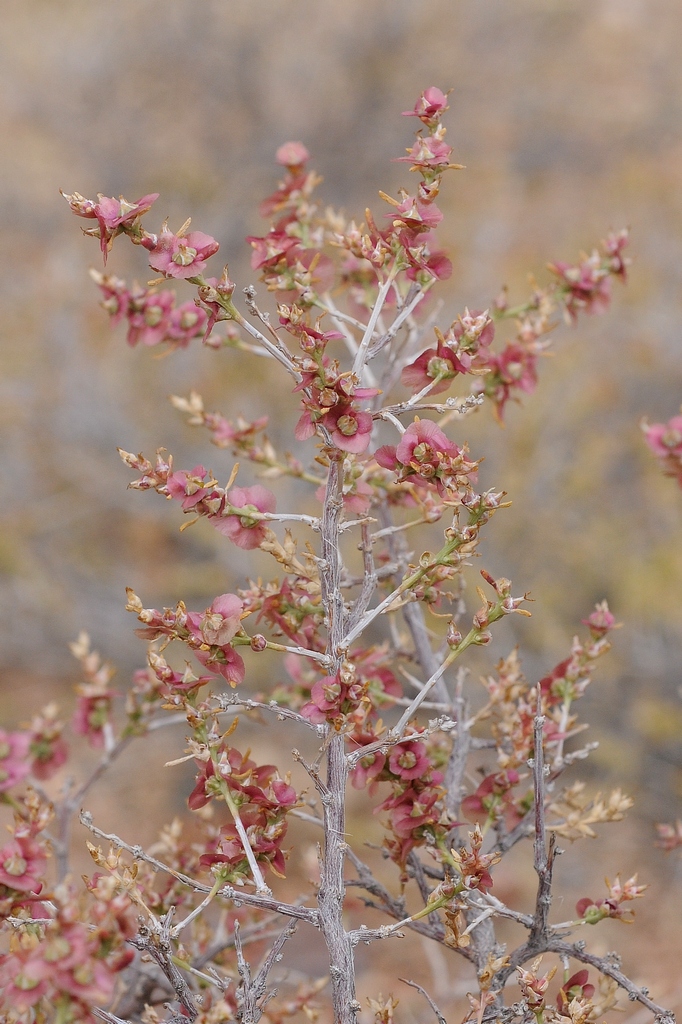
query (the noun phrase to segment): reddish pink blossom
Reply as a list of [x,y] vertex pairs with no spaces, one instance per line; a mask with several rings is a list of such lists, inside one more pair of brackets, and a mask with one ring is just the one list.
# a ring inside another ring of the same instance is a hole
[[332,722],[343,714],[348,714],[358,707],[366,689],[361,682],[344,683],[339,674],[318,679],[311,688],[311,700],[301,708],[301,714],[315,724],[322,724],[326,722]]
[[90,745],[96,748],[104,747],[105,727],[111,720],[113,691],[106,692],[93,694],[82,693],[78,698],[72,721],[73,728],[76,733],[87,738]]
[[434,460],[443,455],[455,457],[461,453],[457,445],[450,441],[437,425],[428,420],[418,420],[409,425],[396,449],[396,457],[399,463],[406,465],[417,464],[420,472]]
[[77,921],[69,924],[65,924],[57,931],[47,931],[42,952],[44,962],[51,968],[51,973],[64,972],[85,961],[88,956],[90,941],[90,937],[86,928]]
[[458,358],[453,349],[443,343],[439,343],[436,349],[428,349],[419,356],[415,361],[404,368],[401,375],[401,382],[415,393],[420,391],[440,377],[439,382],[432,387],[429,393],[434,395],[442,392],[450,388],[452,380],[458,373],[467,373],[467,368]]
[[193,301],[189,301],[172,310],[165,340],[172,341],[177,347],[186,348],[194,337],[204,334],[208,316],[204,309],[197,306]]
[[657,823],[655,827],[658,835],[658,838],[655,845],[667,852],[674,850],[682,846],[682,820],[678,819],[675,824],[669,823]]
[[[442,251],[432,251],[423,258],[412,258],[413,265],[406,272],[406,276],[411,280],[416,280],[420,271],[425,271],[438,280],[448,280],[452,274],[453,266],[451,261]],[[408,257],[412,257],[412,252],[408,250]]]
[[153,290],[138,290],[130,293],[127,311],[128,328],[127,342],[132,348],[139,343],[152,347],[165,340],[172,323],[172,315],[175,299],[174,292],[167,290],[157,292]]
[[251,422],[244,421],[239,417],[236,425],[219,414],[209,414],[205,415],[205,421],[212,434],[212,440],[215,445],[222,448],[233,446],[238,449],[250,449],[253,445],[256,434],[264,430],[268,422],[268,416],[261,417]]
[[583,624],[587,625],[595,638],[600,638],[604,636],[615,627],[616,623],[614,615],[610,612],[607,602],[605,601],[597,605],[595,611],[593,611],[587,619],[581,620]]
[[32,756],[31,773],[36,779],[45,780],[51,778],[66,761],[68,757],[68,749],[61,736],[63,724],[57,720],[57,709],[55,705],[48,705],[41,714],[35,716],[31,723],[30,732],[30,752]]
[[236,595],[227,593],[216,597],[208,609],[201,615],[191,612],[187,614],[187,622],[191,633],[197,638],[210,645],[225,646],[230,642],[241,627],[240,615],[243,609],[243,603]]
[[495,403],[498,417],[502,418],[507,401],[512,397],[513,390],[517,389],[528,394],[532,393],[537,385],[537,352],[524,347],[516,342],[508,343],[501,354],[491,353],[486,356],[485,361],[478,360],[477,365],[488,367],[490,371],[484,378],[482,386],[484,393],[490,396]]
[[354,788],[361,789],[367,785],[372,783],[383,770],[386,764],[387,758],[386,754],[375,750],[362,757],[357,763],[351,774],[351,781]]
[[310,154],[305,146],[300,142],[289,141],[280,146],[276,152],[276,162],[292,170],[301,166],[307,162],[310,158]]
[[104,297],[101,305],[109,315],[113,326],[117,325],[129,309],[131,294],[127,288],[124,281],[112,275],[105,275],[91,269],[91,275],[100,289]]
[[21,1012],[28,1010],[50,991],[49,980],[39,946],[33,950],[23,949],[11,954],[0,956],[0,1006],[11,1007]]
[[463,814],[471,821],[482,821],[489,817],[493,821],[503,817],[508,828],[513,827],[522,817],[515,806],[510,790],[519,782],[519,774],[514,768],[494,773],[483,779],[474,793],[464,798],[461,805]]
[[266,534],[267,522],[252,517],[251,513],[274,513],[276,508],[276,498],[272,491],[260,485],[244,488],[234,487],[225,495],[225,508],[230,506],[243,510],[240,514],[232,514],[209,517],[215,528],[242,549],[253,549],[259,547]]
[[314,327],[307,322],[307,316],[296,306],[289,307],[283,303],[279,305],[279,322],[291,335],[299,339],[300,344],[304,351],[311,352],[323,350],[329,341],[343,339],[343,334],[338,331],[333,331],[322,332],[321,327],[319,318]]
[[321,421],[330,432],[333,441],[337,448],[355,454],[359,454],[365,451],[369,445],[373,426],[373,419],[370,413],[357,410],[351,405],[339,403],[322,417]]
[[401,162],[408,162],[416,167],[430,170],[444,168],[449,164],[452,148],[441,138],[436,135],[423,137],[418,136],[413,146],[407,150],[408,155],[397,159]]
[[245,670],[243,659],[229,644],[241,627],[240,615],[244,604],[235,594],[225,594],[216,598],[204,613],[186,612],[186,624],[189,631],[189,641],[196,657],[204,666],[218,673],[232,686],[240,684],[244,680]]
[[254,250],[251,259],[251,267],[255,270],[266,267],[270,268],[276,266],[289,250],[300,245],[300,240],[276,229],[271,229],[265,237],[249,236],[245,240],[250,243]]
[[204,486],[207,471],[203,465],[198,465],[188,472],[181,470],[168,475],[166,486],[171,497],[181,502],[184,510],[188,511],[200,502],[207,494],[211,493],[212,488]]
[[627,268],[631,261],[629,258],[623,256],[623,251],[629,243],[629,233],[628,229],[621,229],[619,232],[611,233],[602,243],[603,248],[610,261],[610,265],[609,269],[612,274],[619,277],[625,282],[627,275]]
[[432,766],[431,762],[426,752],[425,743],[418,741],[411,741],[398,744],[394,746],[389,756],[389,767],[392,773],[406,780],[410,780],[419,778],[426,774]]
[[19,833],[0,850],[0,884],[21,892],[30,892],[39,893],[42,887],[42,882],[47,862],[46,852],[43,845],[30,836],[23,836]]
[[[330,257],[313,248],[291,248],[286,255],[286,261],[297,283],[311,289],[319,295],[327,291],[334,285],[336,274],[336,268]],[[296,299],[299,289],[285,288],[277,289],[281,297]]]
[[0,729],[0,792],[6,791],[23,780],[30,773],[30,742],[31,738],[29,732],[10,732]]
[[219,250],[219,243],[212,237],[202,232],[194,231],[184,236],[178,236],[164,228],[159,236],[149,235],[141,242],[150,252],[149,263],[152,268],[168,278],[185,279],[196,276],[202,273],[209,258]]
[[467,462],[461,449],[447,438],[437,425],[431,421],[416,419],[405,431],[397,447],[383,446],[374,453],[379,466],[398,471],[398,481],[410,480],[423,486],[436,488],[442,495],[461,485],[468,487],[475,478],[476,464]]
[[588,314],[603,314],[610,304],[611,292],[610,268],[604,265],[599,253],[595,252],[575,266],[565,262],[550,263],[550,268],[557,276],[564,294],[566,310],[571,319],[575,321],[579,312],[583,311]]
[[584,1000],[589,1000],[594,994],[595,990],[595,986],[589,983],[589,973],[587,969],[582,969],[573,974],[564,984],[557,995],[556,1004],[559,1011],[568,1017],[567,1007],[573,999]]
[[66,742],[58,737],[32,742],[31,747],[33,758],[31,765],[31,774],[37,779],[43,781],[53,777],[56,773],[68,760],[68,748]]
[[110,965],[94,956],[90,956],[86,959],[65,970],[56,972],[52,980],[55,987],[58,991],[65,992],[85,1005],[109,1001],[113,995],[115,984],[115,971]]
[[682,415],[673,416],[667,423],[655,423],[644,427],[646,443],[657,457],[665,458],[671,455],[682,457]]
[[433,201],[428,203],[420,199],[408,195],[401,203],[396,206],[395,211],[386,215],[393,219],[394,224],[403,225],[414,232],[428,231],[436,227],[443,220],[443,214]]
[[111,230],[123,224],[128,224],[149,210],[158,197],[158,193],[149,194],[131,204],[121,196],[117,199],[98,194],[98,201],[93,210],[101,228]]
[[452,337],[456,341],[459,359],[468,367],[472,364],[466,362],[467,356],[470,361],[477,357],[480,359],[484,357],[494,338],[495,330],[494,323],[487,311],[465,309],[465,311],[452,326]]
[[402,112],[404,116],[417,116],[422,121],[427,124],[436,121],[444,111],[448,109],[447,96],[441,90],[436,87],[428,87],[420,96],[412,110]]
[[98,220],[100,244],[105,264],[113,239],[120,229],[131,226],[148,211],[158,197],[158,193],[148,194],[134,203],[130,203],[121,196],[117,199],[98,194],[98,203],[86,199],[78,194],[68,195],[62,192],[73,212],[82,217]]

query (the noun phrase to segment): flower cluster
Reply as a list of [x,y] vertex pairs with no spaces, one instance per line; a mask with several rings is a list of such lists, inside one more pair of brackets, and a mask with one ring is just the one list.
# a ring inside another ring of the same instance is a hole
[[109,877],[95,876],[88,886],[93,899],[85,900],[69,887],[61,886],[52,895],[53,917],[44,916],[45,924],[29,925],[14,932],[7,955],[0,957],[0,1008],[5,1012],[31,1012],[31,1019],[48,1019],[44,1014],[56,1011],[60,1020],[92,1022],[92,1006],[110,1003],[118,975],[130,964],[135,952],[124,944],[137,932],[131,900],[111,885]]
[[[214,599],[211,605],[202,613],[188,611],[181,601],[175,609],[145,609],[137,596],[129,588],[127,610],[134,612],[144,626],[136,631],[137,635],[146,640],[177,639],[185,643],[202,665],[217,673],[233,687],[243,681],[245,672],[244,659],[235,651],[232,641],[241,630],[242,601],[234,594],[224,594]],[[211,677],[192,681],[192,687],[208,681]]]
[[102,661],[98,653],[90,649],[89,637],[84,633],[80,633],[78,640],[70,645],[71,652],[80,662],[84,680],[77,688],[78,699],[73,720],[73,728],[76,733],[87,738],[91,746],[98,748],[105,746],[112,739],[112,726],[111,719],[113,698],[117,692],[108,686],[114,674],[114,667]]
[[[289,783],[279,778],[276,765],[257,766],[255,762],[223,741],[217,746],[205,749],[197,762],[200,768],[195,787],[187,801],[191,810],[203,808],[212,798],[229,795],[229,809],[236,808],[238,819],[246,833],[250,847],[258,861],[268,865],[275,874],[284,877],[285,855],[282,846],[287,830],[286,814],[297,804],[297,794]],[[211,869],[222,880],[232,882],[251,874],[243,840],[235,820],[221,826],[206,852],[200,857],[200,864]]]
[[462,500],[471,493],[478,463],[467,461],[465,450],[449,440],[440,428],[433,421],[416,419],[407,428],[397,446],[381,446],[374,455],[380,466],[396,471],[396,481],[408,481],[420,488],[435,488],[441,496]]
[[124,233],[130,234],[136,241],[140,233],[139,223],[142,216],[149,211],[160,194],[154,193],[145,196],[131,204],[121,196],[117,199],[98,194],[98,202],[86,199],[77,192],[70,196],[61,191],[75,215],[88,219],[96,219],[98,224],[97,228],[88,229],[85,233],[99,237],[102,254],[105,264],[115,236]]
[[578,313],[583,311],[590,314],[599,314],[605,312],[611,301],[611,278],[615,276],[625,280],[629,261],[622,253],[628,243],[628,232],[623,230],[618,233],[610,235],[603,243],[603,254],[595,249],[590,256],[583,255],[579,263],[573,265],[560,261],[550,264],[550,268],[557,277],[562,300],[568,317],[573,321],[577,319]]
[[596,924],[601,920],[607,918],[614,918],[626,921],[632,921],[632,911],[622,905],[642,896],[647,885],[636,885],[638,876],[634,875],[624,883],[617,877],[613,884],[606,879],[606,884],[609,891],[608,897],[594,901],[588,897],[581,898],[576,905],[576,910],[579,918],[590,924]]
[[[464,657],[493,642],[495,624],[510,614],[529,615],[508,579],[481,571],[486,586],[470,604],[468,578],[484,527],[505,503],[503,491],[478,491],[478,469],[462,435],[465,416],[488,403],[501,421],[509,402],[535,391],[541,357],[558,322],[605,310],[614,278],[627,278],[626,232],[612,235],[591,255],[550,265],[552,279],[514,307],[504,291],[484,309],[468,309],[443,329],[425,314],[431,289],[453,270],[436,237],[443,214],[437,203],[445,171],[457,168],[442,120],[449,96],[432,86],[404,114],[417,122],[416,137],[401,160],[412,170],[413,189],[380,195],[390,210],[383,220],[368,210],[361,222],[316,202],[317,176],[302,142],[287,142],[276,151],[283,178],[259,208],[269,225],[249,238],[251,258],[273,308],[259,308],[252,284],[240,292],[228,274],[204,276],[219,243],[187,222],[175,231],[142,227],[155,195],[137,201],[66,196],[75,215],[92,220],[105,260],[116,238],[125,234],[161,278],[195,290],[186,302],[156,279],[143,288],[94,272],[112,323],[126,322],[129,345],[183,347],[199,336],[210,346],[266,356],[287,378],[295,409],[296,455],[278,452],[265,433],[268,420],[207,412],[199,393],[171,398],[176,408],[257,476],[237,483],[238,463],[223,486],[203,463],[177,470],[163,448],[151,459],[120,450],[137,490],[158,492],[194,521],[202,517],[235,546],[274,558],[277,575],[230,584],[199,613],[179,599],[173,608],[146,608],[130,588],[127,601],[150,647],[124,698],[110,686],[113,673],[82,635],[72,649],[83,667],[71,729],[103,753],[92,775],[57,803],[56,878],[68,872],[68,817],[96,779],[133,738],[180,718],[189,728],[185,750],[166,765],[195,761],[198,773],[188,798],[191,828],[175,820],[147,850],[100,830],[86,811],[81,823],[112,845],[108,855],[89,845],[101,873],[86,885],[97,902],[86,910],[66,887],[48,884],[47,804],[19,789],[28,777],[49,781],[68,757],[57,709],[49,706],[24,729],[0,733],[0,791],[18,815],[12,837],[0,850],[0,907],[19,929],[0,965],[14,1008],[41,1024],[50,999],[61,1024],[85,1019],[98,1001],[147,1024],[159,1023],[162,1000],[174,1019],[210,1024],[247,1013],[277,1024],[300,1012],[315,1020],[315,986],[302,982],[292,999],[271,1002],[265,983],[292,929],[270,932],[273,911],[314,926],[329,950],[334,1019],[341,1024],[355,1021],[354,947],[388,933],[350,925],[347,886],[363,889],[372,907],[458,952],[476,967],[477,991],[468,993],[471,1015],[534,1016],[538,1024],[592,1024],[614,1001],[567,961],[588,956],[564,937],[606,917],[628,920],[627,906],[645,887],[617,878],[604,900],[581,899],[576,922],[550,923],[554,839],[592,837],[597,823],[621,820],[632,801],[620,791],[590,795],[584,785],[557,786],[568,764],[590,753],[571,744],[584,728],[574,711],[617,623],[605,602],[583,621],[589,633],[535,686],[526,681],[514,650],[485,681],[486,701],[470,703]],[[294,723],[303,738],[292,759],[311,782],[305,791],[273,763],[261,764],[229,739],[238,726],[237,710],[259,722]],[[511,847],[532,835],[538,891],[533,914],[516,911],[491,894],[495,866]],[[292,814],[302,829],[323,828],[323,842],[297,865],[318,878],[317,906],[270,891],[263,875],[283,877]],[[358,858],[346,816],[348,779],[374,812],[384,857],[398,871],[399,895]],[[651,448],[681,484],[682,425],[644,427]],[[246,688],[243,652],[284,654],[288,683],[269,670],[256,693]],[[528,930],[528,940],[506,953],[495,934],[497,916]],[[135,951],[141,956],[122,1009],[112,999],[114,982]],[[267,484],[284,475],[297,495],[296,512],[282,512]],[[275,941],[254,975],[246,961],[245,941]],[[550,990],[554,968],[539,974],[543,950],[564,959],[563,981]],[[390,1024],[397,1001],[379,996],[370,1005],[379,1024]],[[515,972],[522,999],[506,1009],[505,988]],[[659,827],[662,845],[677,846],[679,829]],[[199,662],[175,663],[175,640]],[[609,960],[590,955],[585,961],[613,977]],[[630,993],[661,1014],[644,991],[631,986]],[[413,528],[422,526],[426,542],[411,542]],[[222,340],[212,337],[217,323],[227,324]],[[461,817],[474,825],[463,841]]]
[[132,348],[139,344],[149,347],[165,344],[173,348],[186,348],[193,339],[205,335],[208,316],[204,310],[190,300],[176,307],[176,295],[174,291],[152,287],[142,288],[138,286],[128,288],[124,281],[112,275],[106,275],[93,270],[91,274],[104,296],[101,306],[109,313],[114,325],[124,319],[127,325],[127,342]]

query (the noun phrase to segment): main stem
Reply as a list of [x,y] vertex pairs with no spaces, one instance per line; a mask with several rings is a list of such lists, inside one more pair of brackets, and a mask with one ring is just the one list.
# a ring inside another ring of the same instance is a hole
[[[346,759],[343,735],[333,732],[327,738],[327,767],[326,790],[323,796],[324,831],[325,839],[318,904],[320,915],[320,926],[328,949],[335,1024],[355,1024],[360,1006],[356,999],[353,945],[343,923],[345,838],[345,799],[348,768]],[[340,456],[331,461],[326,489],[322,521],[322,552],[321,575],[322,596],[328,619],[328,636],[327,651],[332,675],[339,670],[342,662],[339,647],[344,634],[344,604],[340,585],[342,564],[339,544],[342,509],[343,463]]]

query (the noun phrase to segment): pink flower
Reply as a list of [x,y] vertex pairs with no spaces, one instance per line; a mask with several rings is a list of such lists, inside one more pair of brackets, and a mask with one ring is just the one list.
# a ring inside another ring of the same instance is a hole
[[383,770],[386,764],[387,758],[385,754],[379,751],[375,751],[366,755],[360,759],[352,773],[352,784],[354,788],[360,789],[371,783]]
[[598,639],[604,636],[615,627],[616,623],[614,615],[610,612],[607,602],[605,601],[598,604],[595,609],[588,618],[582,621],[583,624],[588,625],[594,637]]
[[35,756],[31,766],[31,772],[34,777],[42,781],[50,778],[68,761],[68,747],[62,739],[55,739],[41,747],[40,752]]
[[275,267],[286,253],[291,249],[300,245],[300,240],[275,229],[271,229],[265,237],[249,236],[245,240],[250,243],[254,250],[251,257],[251,267],[255,270],[265,267]]
[[323,416],[321,421],[330,432],[334,443],[341,450],[356,454],[364,452],[369,445],[373,426],[373,419],[370,413],[357,410],[350,404],[339,403]]
[[279,147],[276,152],[276,162],[286,167],[292,171],[300,167],[310,159],[310,154],[304,145],[300,142],[296,142],[290,141]]
[[187,279],[202,273],[207,261],[219,248],[219,243],[210,236],[198,231],[191,232],[185,236],[178,236],[164,228],[159,236],[151,235],[146,237],[142,243],[150,252],[149,263],[151,267],[169,278]]
[[428,87],[420,96],[412,110],[402,112],[404,116],[417,116],[420,120],[426,124],[437,121],[444,111],[448,109],[447,96],[441,90],[436,87]]
[[81,923],[66,924],[57,932],[47,932],[42,949],[43,960],[50,966],[54,972],[68,970],[86,959],[88,955],[88,933]]
[[205,284],[199,287],[198,294],[204,309],[208,314],[203,340],[203,344],[210,344],[209,337],[216,323],[222,320],[229,319],[229,314],[224,307],[230,300],[236,286],[229,277],[228,268],[224,267],[220,280],[210,276],[205,280]]
[[0,729],[0,792],[6,791],[23,780],[30,773],[30,734],[26,732],[10,732]]
[[192,339],[198,336],[203,335],[208,318],[207,312],[192,301],[188,301],[172,310],[165,340],[174,342],[176,346],[184,348],[188,346]]
[[407,150],[408,155],[397,159],[401,162],[409,162],[415,167],[429,169],[436,169],[440,167],[446,167],[449,163],[453,148],[436,135],[435,135],[424,137],[418,136],[413,147]]
[[157,345],[165,339],[172,323],[172,313],[175,300],[175,294],[169,290],[158,292],[137,290],[130,294],[127,311],[128,329],[127,342],[132,348],[139,343],[149,346]]
[[91,275],[100,289],[104,297],[101,305],[110,316],[112,325],[117,325],[128,310],[131,294],[127,288],[124,281],[112,275],[105,275],[91,269]]
[[140,217],[149,210],[158,197],[158,193],[146,195],[134,203],[130,203],[121,196],[117,199],[108,197],[98,194],[98,202],[95,206],[93,212],[98,222],[100,231],[101,247],[105,263],[108,250],[119,227],[132,225],[134,221]]
[[575,266],[562,261],[548,266],[559,279],[563,291],[566,310],[570,318],[575,321],[579,312],[583,311],[589,314],[603,314],[610,304],[611,292],[611,282],[609,276],[609,268],[604,266],[599,253],[595,252]]
[[333,717],[340,713],[341,705],[346,695],[347,688],[341,681],[338,675],[330,676],[317,680],[311,688],[311,701],[301,707],[301,714],[315,724],[322,724],[328,720],[328,716],[331,711]]
[[446,436],[437,425],[428,420],[419,420],[409,425],[396,449],[396,458],[402,465],[409,465],[414,464],[419,467],[420,471],[439,455],[456,456],[460,454],[460,449],[452,442]]
[[244,488],[234,487],[226,495],[224,505],[243,510],[241,514],[232,514],[209,517],[215,528],[242,549],[253,549],[259,547],[266,534],[267,522],[251,517],[251,513],[274,513],[276,506],[276,496],[268,489],[260,485]]
[[96,1002],[106,1002],[110,1000],[113,994],[115,982],[115,969],[103,961],[93,956],[90,956],[65,970],[57,971],[52,979],[55,988],[67,993],[87,1005]]
[[574,998],[581,1001],[591,999],[595,991],[595,986],[589,983],[589,973],[586,969],[582,969],[571,976],[564,984],[557,995],[556,1004],[558,1009],[565,1017],[571,1018],[567,1008]]
[[682,456],[682,415],[672,417],[667,423],[656,423],[645,427],[645,438],[648,445],[654,454],[664,458],[670,455]]
[[519,781],[519,773],[513,768],[486,776],[479,785],[475,793],[468,796],[463,800],[461,805],[462,811],[470,821],[478,821],[487,819],[496,820],[503,816],[509,830],[520,821],[521,816],[516,808],[510,791]]
[[[224,646],[230,642],[240,628],[241,622],[240,618],[244,603],[235,594],[223,594],[216,598],[200,618],[196,613],[188,613],[188,625],[196,637],[200,636],[204,642],[211,645]],[[199,630],[195,621],[199,617]]]
[[427,203],[420,199],[408,195],[400,204],[396,206],[395,212],[387,214],[396,223],[402,224],[414,232],[427,231],[436,227],[443,220],[443,215],[439,208],[433,202]]
[[311,701],[301,707],[301,714],[315,724],[322,724],[326,722],[332,722],[342,714],[348,714],[358,707],[366,689],[362,682],[343,682],[339,674],[318,679],[311,688]]
[[186,618],[192,648],[197,659],[206,667],[218,673],[232,686],[240,684],[244,680],[245,670],[243,659],[229,644],[240,629],[243,603],[235,594],[223,594],[216,598],[203,614],[188,611]]
[[51,778],[68,759],[68,748],[61,736],[62,724],[55,720],[55,715],[49,714],[53,709],[49,705],[44,714],[34,718],[31,727],[30,752],[32,756],[31,773],[36,779],[45,780]]
[[104,727],[110,722],[113,691],[103,693],[93,694],[83,694],[78,698],[72,721],[74,731],[79,735],[86,736],[92,747],[101,748],[104,744]]
[[86,199],[78,193],[68,195],[61,191],[75,215],[90,219],[97,219],[99,228],[100,245],[105,263],[114,238],[122,228],[129,227],[138,219],[149,210],[158,197],[158,193],[148,194],[134,203],[130,203],[121,196],[117,199],[98,194],[98,203]]
[[410,741],[395,745],[389,756],[389,767],[392,773],[406,780],[416,779],[426,774],[432,766],[431,762],[426,753],[426,748],[424,742]]
[[627,275],[627,268],[631,261],[628,257],[623,257],[623,251],[629,243],[629,234],[628,229],[621,229],[620,231],[609,235],[602,243],[605,252],[610,259],[610,272],[615,275],[621,277],[624,282]]
[[167,479],[167,489],[172,498],[181,501],[183,509],[186,511],[191,509],[202,500],[205,496],[211,492],[212,488],[203,486],[207,472],[203,465],[197,465],[189,472],[181,470],[170,474]]
[[441,376],[441,380],[431,388],[430,393],[434,395],[449,389],[452,379],[459,373],[467,373],[466,368],[449,346],[439,343],[437,349],[428,349],[419,356],[415,361],[404,368],[401,375],[402,383],[417,393]]
[[449,440],[436,424],[431,421],[416,419],[405,431],[397,447],[383,446],[376,451],[374,457],[381,467],[397,471],[397,482],[410,481],[425,487],[434,488],[442,495],[460,493],[459,488],[471,489],[471,484],[475,479],[476,464],[466,460],[462,449]]
[[15,953],[0,957],[0,1005],[22,1011],[28,1010],[38,1002],[49,990],[49,982],[41,955],[40,946],[32,950],[22,949]]
[[18,836],[13,839],[0,850],[0,884],[21,892],[40,892],[47,859],[44,847],[29,836]]

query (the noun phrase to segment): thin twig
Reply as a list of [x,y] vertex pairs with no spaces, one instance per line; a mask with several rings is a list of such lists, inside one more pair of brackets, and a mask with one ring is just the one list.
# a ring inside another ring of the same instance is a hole
[[417,990],[424,996],[437,1018],[439,1024],[447,1024],[445,1016],[442,1013],[433,999],[423,987],[414,981],[403,978],[399,978],[400,981]]
[[372,550],[372,541],[369,531],[369,522],[364,522],[361,529],[361,547],[363,558],[364,574],[361,591],[353,605],[348,624],[351,628],[362,618],[368,607],[374,593],[377,583],[377,575]]
[[[217,895],[221,898],[233,902],[235,906],[246,905],[269,911],[305,921],[318,928],[318,910],[285,903],[272,898],[243,891],[227,884],[221,888]],[[207,893],[211,891],[211,887],[173,868],[148,854],[138,845],[130,845],[113,833],[106,833],[95,826],[90,812],[81,810],[80,817],[81,824],[98,837],[110,843],[116,847],[127,851],[137,860],[143,861],[169,874],[198,893]]]

